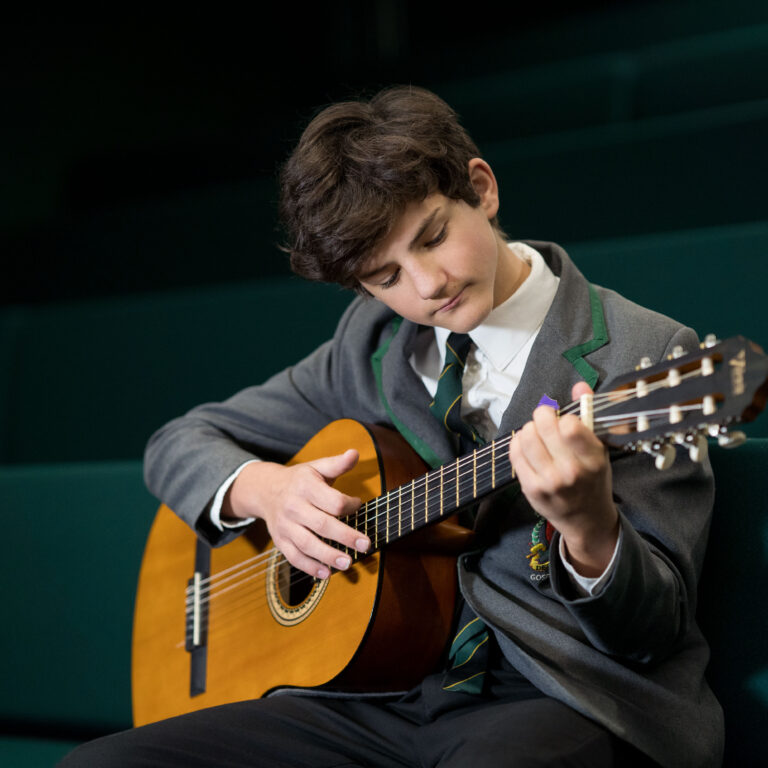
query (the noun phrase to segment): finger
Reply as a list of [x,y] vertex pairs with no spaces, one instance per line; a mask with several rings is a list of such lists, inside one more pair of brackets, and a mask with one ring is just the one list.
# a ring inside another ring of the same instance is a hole
[[607,450],[597,436],[574,416],[568,416],[561,419],[560,430],[562,441],[574,458],[584,467],[592,471],[600,468],[607,460]]
[[309,506],[300,517],[302,525],[317,536],[333,541],[343,546],[365,553],[370,547],[370,541],[367,535],[353,526],[344,523],[321,509]]
[[[296,548],[303,555],[328,566],[341,570],[345,570],[351,565],[352,559],[351,555],[329,544],[327,540],[336,541],[336,537],[328,534],[326,528],[336,526],[347,528],[337,520],[321,513],[319,525],[315,529],[303,526],[297,526],[292,529],[290,536],[290,541]],[[353,537],[356,532],[352,531]]]
[[331,571],[329,567],[307,556],[290,541],[283,541],[278,547],[288,562],[294,567],[310,576],[322,579],[330,577]]
[[328,485],[322,478],[318,478],[317,482],[309,484],[307,488],[307,495],[310,502],[319,509],[338,518],[352,514],[359,509],[362,503],[360,498],[347,495]]
[[513,442],[517,442],[517,447],[518,455],[522,455],[530,469],[537,473],[544,473],[551,464],[552,458],[546,446],[542,440],[536,425],[534,422],[528,422],[522,429],[517,431]]

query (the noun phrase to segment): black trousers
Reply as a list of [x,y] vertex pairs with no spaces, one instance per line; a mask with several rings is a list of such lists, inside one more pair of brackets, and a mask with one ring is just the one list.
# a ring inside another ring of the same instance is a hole
[[545,697],[533,688],[519,687],[513,695],[496,699],[449,693],[448,705],[435,708],[420,688],[400,701],[344,700],[289,695],[232,704],[197,712],[106,737],[80,746],[62,761],[58,768],[262,768],[339,768],[357,766],[367,768],[435,767],[446,768],[503,768],[547,766],[582,766],[586,768],[648,766],[653,764],[609,732],[558,701]]

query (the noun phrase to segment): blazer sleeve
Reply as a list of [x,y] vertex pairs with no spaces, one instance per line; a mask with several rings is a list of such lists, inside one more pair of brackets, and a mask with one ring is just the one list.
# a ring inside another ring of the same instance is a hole
[[[552,558],[552,589],[577,621],[592,644],[600,651],[640,663],[649,663],[667,656],[687,634],[695,618],[697,585],[705,550],[714,497],[714,481],[708,459],[698,464],[690,461],[687,450],[678,446],[676,460],[671,468],[661,471],[655,468],[653,458],[645,454],[621,454],[612,461],[614,497],[619,512],[622,537],[614,569],[603,589],[595,596],[577,597],[558,555]],[[697,342],[691,329],[682,329],[669,341],[668,350],[677,344],[692,348]],[[553,541],[553,551],[558,552],[559,541]]]
[[374,342],[368,338],[378,326],[364,302],[354,301],[344,314],[333,338],[295,365],[278,373],[262,384],[244,389],[223,402],[203,404],[167,424],[152,435],[145,450],[144,473],[147,487],[212,545],[223,544],[235,537],[239,531],[220,531],[210,522],[207,509],[218,488],[241,464],[254,457],[284,463],[317,432],[335,419],[344,417],[371,420],[378,416],[365,407],[367,375],[362,364],[352,365],[352,359],[368,361],[367,349]]

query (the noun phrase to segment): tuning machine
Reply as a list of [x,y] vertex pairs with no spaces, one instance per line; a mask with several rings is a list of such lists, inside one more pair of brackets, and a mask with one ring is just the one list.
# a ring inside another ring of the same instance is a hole
[[656,469],[661,470],[665,470],[672,466],[676,457],[676,453],[674,447],[668,443],[661,443],[657,441],[642,441],[639,446],[641,450],[649,454],[654,457]]
[[718,443],[721,447],[729,449],[737,447],[746,442],[747,437],[745,433],[741,431],[734,431],[730,432],[724,431],[718,435]]
[[690,460],[696,463],[700,463],[705,460],[708,454],[708,443],[705,435],[701,432],[691,432],[687,433],[676,433],[674,436],[674,442],[688,449]]
[[747,437],[744,432],[736,430],[729,432],[726,427],[716,424],[712,424],[707,427],[708,434],[712,437],[717,439],[720,446],[726,448],[734,448],[740,446],[746,441]]

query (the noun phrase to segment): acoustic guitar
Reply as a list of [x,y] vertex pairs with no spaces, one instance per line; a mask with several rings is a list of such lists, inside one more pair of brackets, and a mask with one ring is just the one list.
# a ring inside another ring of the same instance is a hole
[[[159,508],[146,545],[135,604],[132,675],[134,723],[140,725],[205,707],[260,697],[284,686],[351,691],[386,691],[407,689],[437,666],[449,635],[456,595],[455,558],[470,545],[472,533],[452,520],[456,512],[513,483],[515,474],[508,457],[510,434],[430,471],[394,431],[349,420],[335,421],[312,438],[290,463],[299,463],[357,448],[360,462],[333,484],[342,491],[366,501],[346,522],[372,539],[371,551],[363,555],[334,544],[352,557],[353,566],[320,581],[294,569],[272,544],[262,523],[251,525],[239,538],[215,550],[205,545],[166,505]],[[722,342],[710,337],[694,353],[676,349],[670,359],[655,365],[644,359],[636,370],[612,381],[598,393],[561,409],[561,413],[577,413],[610,448],[651,453],[659,470],[671,465],[680,445],[688,448],[692,460],[702,461],[710,436],[727,446],[742,442],[744,434],[727,431],[731,423],[751,420],[763,409],[768,391],[768,360],[759,347],[740,336]]]

